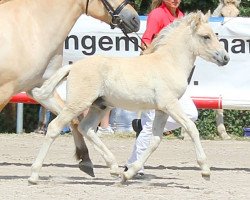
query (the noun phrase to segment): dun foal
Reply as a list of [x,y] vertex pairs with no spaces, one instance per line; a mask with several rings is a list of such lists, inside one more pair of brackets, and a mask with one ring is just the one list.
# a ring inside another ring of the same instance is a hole
[[[187,81],[197,56],[221,66],[226,65],[229,60],[229,56],[218,40],[208,22],[209,14],[204,15],[200,12],[188,14],[184,19],[176,21],[171,25],[162,30],[142,56],[130,58],[124,58],[97,56],[90,57],[79,61],[71,66],[66,66],[61,69],[45,83],[42,88],[38,88],[34,90],[34,95],[42,99],[48,98],[60,81],[67,77],[67,96],[66,105],[56,118],[49,124],[48,131],[41,149],[32,167],[32,173],[29,179],[29,183],[37,183],[40,169],[51,144],[59,134],[62,128],[88,108],[90,109],[87,115],[79,124],[78,130],[94,144],[96,148],[101,154],[110,168],[111,174],[120,174],[115,157],[96,135],[96,129],[98,124],[106,112],[114,107],[118,107],[128,110],[140,110],[155,109],[155,119],[153,125],[153,135],[151,139],[150,145],[140,160],[136,161],[128,171],[122,173],[122,182],[132,178],[158,146],[162,138],[163,129],[168,117],[170,116],[183,126],[193,140],[197,157],[197,161],[201,168],[203,177],[210,177],[210,170],[199,137],[199,133],[195,125],[186,115],[182,110],[178,100],[183,94],[187,87]],[[140,87],[140,93],[137,92]]]

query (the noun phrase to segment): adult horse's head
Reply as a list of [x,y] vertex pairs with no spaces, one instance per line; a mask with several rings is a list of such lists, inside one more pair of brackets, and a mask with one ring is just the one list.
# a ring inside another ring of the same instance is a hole
[[[136,32],[139,30],[140,26],[140,21],[138,13],[135,10],[130,4],[130,0],[81,0],[84,6],[85,13],[98,18],[101,19],[107,23],[110,24],[111,28],[119,27],[123,32],[127,33]],[[104,9],[99,9],[102,8]]]
[[230,59],[228,54],[223,46],[219,41],[208,22],[208,20],[210,16],[210,12],[205,15],[201,12],[200,11],[192,15],[191,13],[191,15],[188,23],[191,27],[191,34],[193,34],[193,43],[194,41],[193,47],[195,47],[194,52],[196,55],[201,57],[206,60],[214,63],[220,66],[226,65],[229,61]]

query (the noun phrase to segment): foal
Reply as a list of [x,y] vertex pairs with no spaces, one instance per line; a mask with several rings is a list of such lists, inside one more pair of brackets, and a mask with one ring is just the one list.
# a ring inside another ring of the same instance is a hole
[[[192,69],[197,56],[221,66],[227,64],[229,60],[229,56],[218,40],[208,22],[209,14],[204,15],[200,12],[190,14],[180,20],[177,20],[171,25],[162,30],[147,49],[144,55],[131,58],[119,58],[99,56],[94,56],[81,60],[70,66],[63,67],[57,73],[44,83],[43,87],[34,90],[34,95],[42,99],[48,98],[52,93],[56,86],[67,76],[67,96],[66,105],[57,117],[49,124],[48,131],[41,149],[32,167],[32,173],[29,179],[29,183],[37,183],[40,170],[44,159],[52,143],[59,134],[62,128],[88,108],[90,108],[87,116],[79,123],[78,130],[90,140],[101,154],[110,168],[111,174],[120,174],[115,157],[96,135],[96,128],[99,122],[107,111],[114,107],[118,107],[128,110],[142,110],[155,109],[155,119],[153,125],[153,135],[149,147],[145,152],[141,159],[135,162],[127,171],[122,174],[122,182],[132,178],[143,165],[150,155],[158,146],[162,138],[163,129],[168,117],[170,116],[183,126],[191,137],[194,143],[198,163],[201,168],[203,177],[210,177],[210,170],[199,137],[199,133],[194,123],[186,115],[182,110],[178,100],[183,94],[187,87],[187,80]],[[140,87],[140,93],[137,92]]]

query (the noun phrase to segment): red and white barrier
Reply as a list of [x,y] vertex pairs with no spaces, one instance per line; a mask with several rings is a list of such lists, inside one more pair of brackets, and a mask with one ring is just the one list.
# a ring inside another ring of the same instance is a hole
[[[197,108],[202,109],[221,109],[222,107],[222,97],[192,97],[192,98],[194,102],[197,107]],[[37,104],[37,102],[33,99],[26,95],[26,93],[19,93],[11,98],[10,103],[18,103],[33,104]]]
[[18,94],[14,96],[12,96],[11,100],[10,98],[10,103],[18,103],[33,104],[38,104],[36,101],[28,96],[27,95],[25,92],[23,92]]

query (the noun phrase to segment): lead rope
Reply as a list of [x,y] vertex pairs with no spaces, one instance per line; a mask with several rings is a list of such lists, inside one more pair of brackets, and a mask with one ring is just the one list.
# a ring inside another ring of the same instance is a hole
[[[123,31],[123,28],[122,31],[123,33],[129,40],[130,41],[134,44],[136,45],[143,51],[146,49],[144,48],[140,45],[138,43],[138,45],[134,42],[135,41],[131,39],[126,32]],[[143,44],[147,49],[147,45],[138,34],[139,33],[134,32]]]

